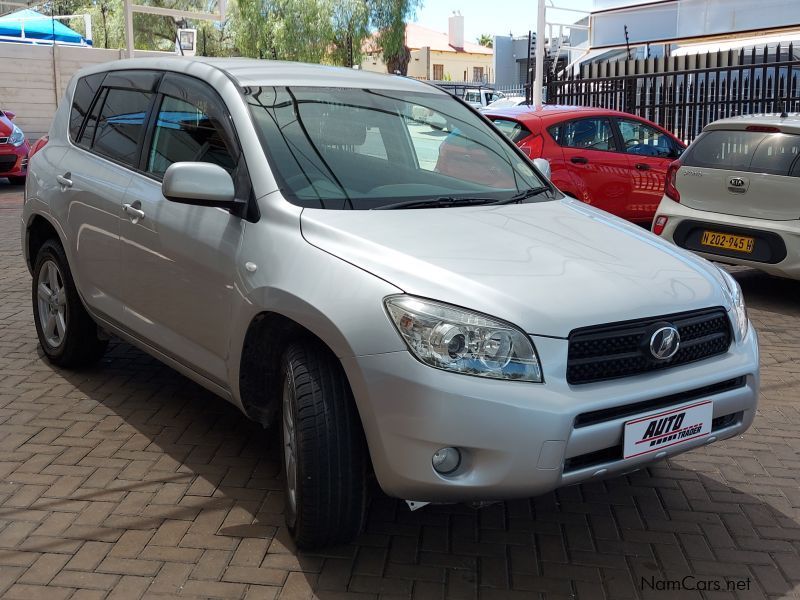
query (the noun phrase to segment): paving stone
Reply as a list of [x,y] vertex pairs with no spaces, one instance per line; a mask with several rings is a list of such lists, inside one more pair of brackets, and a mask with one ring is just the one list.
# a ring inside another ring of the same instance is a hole
[[571,487],[533,499],[519,499],[476,510],[463,506],[431,506],[413,513],[402,503],[374,492],[365,531],[354,543],[311,555],[296,551],[283,521],[281,458],[262,430],[229,405],[131,346],[114,340],[100,365],[77,373],[58,369],[41,358],[32,321],[29,276],[19,249],[20,192],[0,182],[0,597],[11,599],[196,598],[361,600],[602,599],[696,597],[644,590],[641,579],[679,579],[687,575],[718,581],[751,579],[750,590],[708,592],[707,599],[794,597],[800,584],[800,329],[800,283],[776,279],[748,269],[732,269],[747,297],[750,316],[760,334],[762,359],[761,401],[754,425],[744,436],[700,449],[622,477]]

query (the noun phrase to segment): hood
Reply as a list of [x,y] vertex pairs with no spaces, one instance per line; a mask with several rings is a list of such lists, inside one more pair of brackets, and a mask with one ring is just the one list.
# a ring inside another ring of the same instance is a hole
[[13,129],[13,125],[11,121],[0,112],[0,137],[7,137],[11,135]]
[[410,210],[363,211],[304,209],[300,220],[304,237],[310,243],[389,282],[410,294],[430,298],[475,310],[516,324],[530,334],[565,337],[575,328],[717,306],[729,307],[721,277],[712,264],[672,245],[634,225],[572,199],[512,205]]

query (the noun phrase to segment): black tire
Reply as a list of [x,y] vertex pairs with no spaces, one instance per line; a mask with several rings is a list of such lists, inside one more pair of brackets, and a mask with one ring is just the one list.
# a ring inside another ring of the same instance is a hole
[[291,497],[290,469],[287,458],[291,452],[288,441],[286,413],[282,410],[281,433],[286,483],[286,521],[295,542],[300,549],[311,550],[352,541],[362,529],[365,514],[367,482],[367,452],[362,429],[350,388],[338,359],[325,348],[313,343],[297,343],[290,346],[284,355],[281,368],[282,404],[289,411],[294,423],[294,446],[296,459],[295,502]]
[[8,180],[10,184],[16,186],[20,186],[25,185],[26,180],[26,176],[10,176],[9,175]]
[[[86,310],[77,292],[63,248],[59,242],[51,239],[43,244],[35,258],[32,285],[32,300],[35,324],[41,348],[49,361],[60,367],[75,368],[91,365],[101,358],[108,344],[108,340],[101,340],[98,336],[98,327]],[[58,278],[63,288],[63,299],[65,331],[58,341],[48,340],[43,328],[39,298],[39,286],[41,270],[53,262],[58,269]]]

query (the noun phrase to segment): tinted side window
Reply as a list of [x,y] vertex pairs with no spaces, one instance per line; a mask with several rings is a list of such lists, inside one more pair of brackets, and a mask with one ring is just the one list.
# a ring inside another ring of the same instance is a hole
[[517,143],[529,136],[531,132],[525,126],[518,122],[505,119],[495,119],[493,121],[495,125],[500,130],[515,143]]
[[561,144],[561,125],[555,125],[548,128],[548,132],[553,139],[557,143]]
[[147,170],[160,177],[172,163],[185,161],[207,162],[216,164],[231,172],[237,166],[224,131],[218,120],[207,114],[194,104],[173,97],[165,96],[160,108],[147,163]]
[[69,125],[69,137],[73,142],[77,142],[81,127],[90,109],[96,94],[105,76],[105,73],[99,73],[83,77],[78,80],[73,97],[73,103],[71,109]]
[[138,159],[140,146],[143,140],[146,118],[153,97],[153,93],[130,89],[122,89],[110,88],[107,93],[98,121],[92,147],[97,152],[128,165],[134,166]]
[[557,141],[563,146],[591,150],[617,150],[610,120],[606,118],[587,118],[568,122],[562,125],[562,139]]
[[618,123],[623,140],[625,152],[629,154],[666,158],[675,155],[673,142],[669,136],[655,128],[636,120],[619,119]]

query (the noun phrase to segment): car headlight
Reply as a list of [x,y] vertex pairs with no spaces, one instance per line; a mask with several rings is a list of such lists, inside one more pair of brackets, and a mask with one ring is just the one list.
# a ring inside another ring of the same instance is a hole
[[731,304],[731,317],[737,336],[737,340],[741,341],[747,334],[749,323],[745,302],[741,288],[737,281],[724,269],[717,267],[723,277]]
[[387,312],[414,356],[424,363],[433,367],[464,374],[500,379],[534,382],[542,382],[541,368],[533,344],[525,333],[510,324],[480,314],[442,303],[404,295],[387,297],[385,303]]
[[13,125],[13,129],[11,135],[8,140],[13,146],[17,147],[23,144],[25,140],[24,133],[15,125]]

